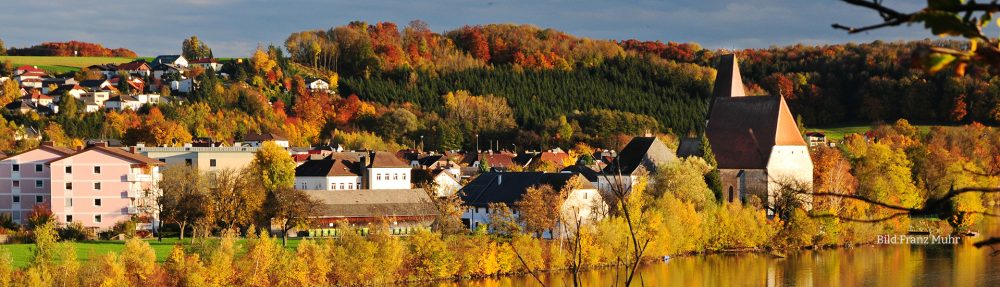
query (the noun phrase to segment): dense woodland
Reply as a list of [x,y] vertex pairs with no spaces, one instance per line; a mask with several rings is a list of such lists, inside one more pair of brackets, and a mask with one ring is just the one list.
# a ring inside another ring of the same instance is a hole
[[[0,52],[0,56],[5,54],[17,56],[70,56],[93,57],[117,57],[134,58],[138,56],[135,52],[125,48],[105,48],[100,44],[77,41],[70,41],[66,42],[47,42],[28,47],[20,48],[16,48],[12,47]],[[3,43],[0,41],[0,50],[3,50]]]

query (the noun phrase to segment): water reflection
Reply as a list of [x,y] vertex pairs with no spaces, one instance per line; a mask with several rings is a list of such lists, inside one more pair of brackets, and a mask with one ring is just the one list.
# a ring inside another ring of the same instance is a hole
[[[720,254],[674,258],[668,262],[645,265],[640,268],[641,279],[646,286],[893,286],[1000,286],[1000,256],[990,256],[991,248],[976,249],[968,243],[958,245],[886,245],[843,249],[795,252],[782,259],[766,254]],[[506,277],[501,278],[425,284],[416,286],[480,286],[484,287],[539,286],[532,277]],[[581,274],[585,286],[614,286],[617,281],[620,287],[623,270],[592,270]],[[543,274],[543,279],[548,286],[571,286],[571,278],[565,273]],[[632,286],[642,286],[637,281]]]

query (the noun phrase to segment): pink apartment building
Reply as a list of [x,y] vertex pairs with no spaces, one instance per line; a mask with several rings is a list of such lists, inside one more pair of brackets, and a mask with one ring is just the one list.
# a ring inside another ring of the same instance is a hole
[[41,204],[45,205],[51,202],[51,192],[50,169],[45,163],[74,153],[74,150],[52,146],[50,142],[47,142],[37,148],[18,154],[7,157],[0,160],[0,212],[10,214],[15,222],[22,223],[34,206]]
[[47,143],[35,149],[0,160],[0,212],[10,212],[17,223],[24,223],[24,219],[34,206],[41,204],[50,209],[59,223],[80,222],[83,226],[104,229],[112,227],[117,223],[135,217],[140,218],[140,228],[149,229],[158,223],[156,199],[160,193],[156,183],[161,177],[158,169],[163,163],[147,157],[117,148],[112,148],[100,143],[80,151],[56,147]]
[[158,214],[156,199],[160,193],[156,183],[162,178],[159,169],[163,162],[118,148],[108,147],[101,142],[84,150],[49,161],[48,165],[51,171],[51,208],[59,223],[80,222],[83,226],[104,229],[113,227],[116,223],[130,219],[134,216],[144,223],[138,227],[142,229],[151,229],[154,224],[158,224],[156,215]]

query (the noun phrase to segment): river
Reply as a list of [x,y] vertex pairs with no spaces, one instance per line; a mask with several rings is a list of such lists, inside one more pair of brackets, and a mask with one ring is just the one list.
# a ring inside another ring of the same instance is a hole
[[[795,251],[782,258],[760,253],[714,254],[676,257],[664,262],[646,264],[639,269],[643,285],[633,281],[633,286],[1000,286],[1000,245],[996,256],[990,255],[994,251],[988,247],[977,249],[970,243],[984,238],[981,236],[956,245],[934,244],[891,244],[833,249]],[[540,286],[531,276],[517,276],[425,284],[417,286],[470,286],[493,287],[520,286]],[[621,286],[622,269],[587,270],[581,274],[585,286],[616,286]],[[542,279],[549,286],[572,286],[572,281],[567,273],[543,274]]]

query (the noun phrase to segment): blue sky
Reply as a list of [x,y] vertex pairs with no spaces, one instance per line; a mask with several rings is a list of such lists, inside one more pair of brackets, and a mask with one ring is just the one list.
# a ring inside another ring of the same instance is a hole
[[[195,34],[205,42],[221,57],[245,56],[259,44],[281,44],[290,33],[309,29],[326,29],[356,20],[372,22],[391,21],[402,26],[415,18],[427,22],[434,31],[441,32],[467,25],[494,23],[519,23],[559,29],[575,35],[601,39],[636,39],[699,43],[708,48],[761,48],[777,45],[864,42],[875,40],[923,39],[933,36],[920,27],[896,27],[853,36],[829,27],[833,22],[857,26],[879,22],[875,13],[834,0],[632,0],[610,1],[578,0],[483,0],[463,1],[449,0],[329,1],[307,0],[169,0],[147,1],[101,0],[80,1],[60,0],[30,0],[4,4],[0,16],[0,38],[9,46],[22,47],[46,41],[78,40],[102,43],[107,47],[125,47],[147,56],[178,53],[183,39]],[[885,4],[912,12],[926,2],[921,0],[885,0]]]

